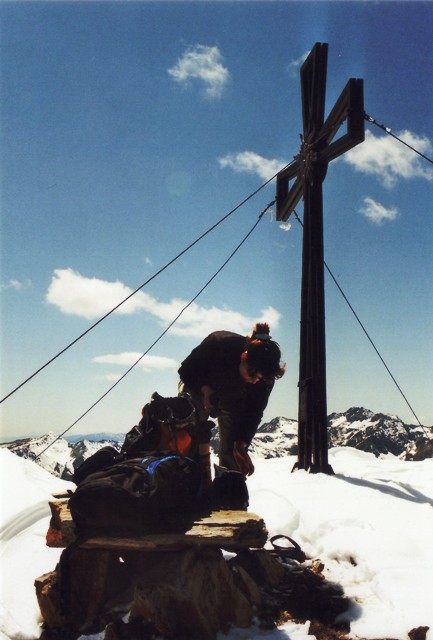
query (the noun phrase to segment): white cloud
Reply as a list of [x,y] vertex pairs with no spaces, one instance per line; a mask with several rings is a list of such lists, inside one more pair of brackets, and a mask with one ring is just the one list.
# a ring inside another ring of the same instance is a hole
[[179,83],[183,85],[188,83],[190,79],[197,79],[205,84],[205,96],[212,99],[220,97],[225,86],[229,80],[229,73],[222,63],[222,57],[218,47],[211,47],[198,44],[198,45],[188,48],[186,52],[181,56],[173,67],[168,69],[168,73]]
[[289,71],[292,76],[295,76],[297,71],[302,65],[308,56],[310,52],[308,51],[303,54],[303,55],[296,59],[290,62],[288,67]]
[[221,329],[225,329],[247,334],[252,331],[253,325],[257,322],[268,322],[271,328],[277,328],[281,315],[277,310],[271,307],[261,310],[261,317],[254,318],[250,318],[234,310],[215,307],[207,308],[201,307],[193,303],[185,312],[171,330],[175,334],[181,336],[188,336],[203,337],[216,330]]
[[[55,270],[46,295],[46,301],[56,306],[64,313],[68,315],[76,315],[90,320],[104,315],[132,293],[131,289],[119,281],[109,282],[94,278],[86,278],[71,268]],[[119,308],[115,313],[124,314],[130,314],[140,309],[145,309],[153,303],[151,297],[139,292]]]
[[110,382],[115,382],[119,380],[122,376],[122,374],[118,374],[110,373],[109,374],[98,376],[95,378],[98,380],[102,380]]
[[[344,154],[343,159],[350,164],[358,171],[370,175],[376,176],[385,187],[392,188],[399,179],[422,178],[433,181],[433,171],[424,165],[420,157],[413,151],[389,135],[376,137],[369,131],[366,131],[365,141]],[[408,131],[404,131],[396,135],[422,153],[426,154],[431,151],[432,145],[428,137],[418,136]]]
[[246,151],[235,154],[229,154],[224,157],[218,159],[221,168],[230,168],[237,172],[245,172],[257,174],[262,179],[267,180],[271,178],[283,168],[287,163],[281,160],[273,159],[269,160],[252,151]]
[[[137,366],[138,366],[148,373],[157,370],[162,371],[172,370],[176,371],[180,366],[178,362],[171,358],[146,355],[142,359]],[[97,356],[92,359],[93,362],[102,364],[119,365],[128,368],[137,362],[137,361],[143,354],[136,352],[124,352],[117,354],[110,354]],[[111,379],[116,379],[116,376],[111,374]]]
[[[56,306],[65,314],[83,317],[90,320],[101,317],[117,305],[125,298],[132,293],[131,289],[119,281],[113,282],[104,281],[96,278],[88,278],[69,268],[55,270],[46,297],[47,302]],[[267,321],[273,329],[278,326],[281,314],[271,306],[261,311],[261,317],[251,318],[231,309],[215,307],[205,308],[193,302],[183,313],[170,330],[172,334],[182,336],[203,337],[218,329],[224,329],[248,333],[256,322]],[[189,302],[175,297],[168,302],[162,302],[151,296],[140,291],[118,309],[115,313],[131,314],[142,310],[157,320],[161,327],[166,328]]]
[[32,286],[32,282],[28,279],[25,280],[25,282],[21,282],[17,280],[13,279],[6,283],[0,284],[0,291],[11,289],[18,291],[25,289],[26,289]]
[[287,222],[283,223],[280,223],[279,227],[284,231],[289,231],[291,228],[291,223]]
[[391,221],[395,220],[398,214],[398,210],[394,208],[387,209],[381,204],[377,202],[370,197],[364,197],[364,206],[360,210],[361,213],[369,219],[376,224],[381,225],[385,221]]

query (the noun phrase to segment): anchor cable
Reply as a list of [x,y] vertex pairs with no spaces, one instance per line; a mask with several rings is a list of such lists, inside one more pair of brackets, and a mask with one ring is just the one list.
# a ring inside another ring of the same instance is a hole
[[364,113],[364,118],[369,122],[375,125],[380,128],[395,139],[416,153],[424,159],[433,164],[433,160],[394,134],[391,129],[383,124],[378,123],[377,120],[370,116],[366,113]]
[[112,314],[131,298],[146,286],[198,243],[251,199],[277,177],[278,173],[291,165],[295,161],[292,161],[275,174],[244,199],[230,211],[186,247],[142,284],[119,303],[89,327],[76,338],[68,344],[55,355],[0,400],[0,404],[10,397],[63,354]]
[[83,413],[66,429],[60,434],[35,457],[35,461],[52,446],[56,442],[68,432],[109,394],[139,363],[163,337],[184,313],[219,274],[251,235],[262,219],[264,215],[276,201],[272,200],[259,215],[257,220],[245,236],[213,275],[202,287],[195,295],[181,310],[159,336],[148,348],[127,370],[118,380]]
[[[340,292],[370,343],[384,366],[396,386],[415,418],[419,425],[423,430],[426,435],[428,435],[424,426],[420,421],[418,417],[401,388],[373,341],[370,336],[361,320],[332,272],[324,259],[324,266]],[[303,223],[295,210],[293,212],[299,224],[303,227]]]

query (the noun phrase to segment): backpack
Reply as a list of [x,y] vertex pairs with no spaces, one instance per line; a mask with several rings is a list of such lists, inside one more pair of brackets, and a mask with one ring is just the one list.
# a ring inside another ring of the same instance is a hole
[[150,451],[169,451],[182,455],[191,455],[194,443],[190,432],[197,424],[197,413],[189,395],[165,398],[154,392],[149,403],[142,408],[142,418],[138,425],[134,426],[127,434],[120,452],[128,457]]
[[76,529],[77,535],[82,538],[101,535],[120,536],[167,530],[168,525],[173,531],[173,520],[185,513],[191,513],[195,508],[200,485],[200,474],[199,465],[191,459],[177,455],[151,454],[144,457],[124,460],[87,476],[79,484],[75,492],[70,496],[69,507]]
[[107,445],[98,450],[82,462],[79,466],[75,468],[72,477],[72,481],[77,485],[81,483],[87,476],[96,472],[101,471],[110,466],[125,459],[125,455],[120,453],[114,447]]
[[109,445],[103,447],[87,458],[78,466],[74,470],[72,481],[77,485],[94,472],[101,471],[118,462],[149,452],[171,452],[185,456],[190,454],[194,448],[190,430],[197,424],[196,410],[190,398],[186,395],[170,398],[165,398],[154,392],[149,403],[142,408],[142,420],[126,434],[125,439],[120,451]]

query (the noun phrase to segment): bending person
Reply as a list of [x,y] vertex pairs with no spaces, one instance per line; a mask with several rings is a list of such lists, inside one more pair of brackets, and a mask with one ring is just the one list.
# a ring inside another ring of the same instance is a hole
[[219,464],[229,469],[240,471],[245,475],[251,475],[255,469],[248,453],[248,448],[260,423],[275,381],[283,376],[286,367],[281,362],[281,352],[278,344],[271,339],[269,325],[265,323],[257,323],[250,337],[227,331],[217,331],[210,334],[190,354],[182,363],[179,372],[182,390],[190,394],[198,410],[200,421],[205,422],[210,416],[218,419],[220,441],[219,448]]

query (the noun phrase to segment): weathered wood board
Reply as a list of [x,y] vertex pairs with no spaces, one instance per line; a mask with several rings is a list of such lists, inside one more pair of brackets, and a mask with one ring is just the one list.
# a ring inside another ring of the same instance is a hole
[[[264,521],[256,514],[245,511],[214,511],[208,515],[198,516],[188,530],[182,533],[160,532],[131,537],[116,537],[100,536],[88,539],[80,546],[87,549],[100,549],[150,551],[175,549],[196,545],[218,547],[229,550],[235,550],[247,548],[262,548],[266,543],[268,534]],[[57,500],[49,503],[52,515],[46,538],[46,542],[49,547],[66,547],[76,539],[75,528],[68,506],[67,500]]]

